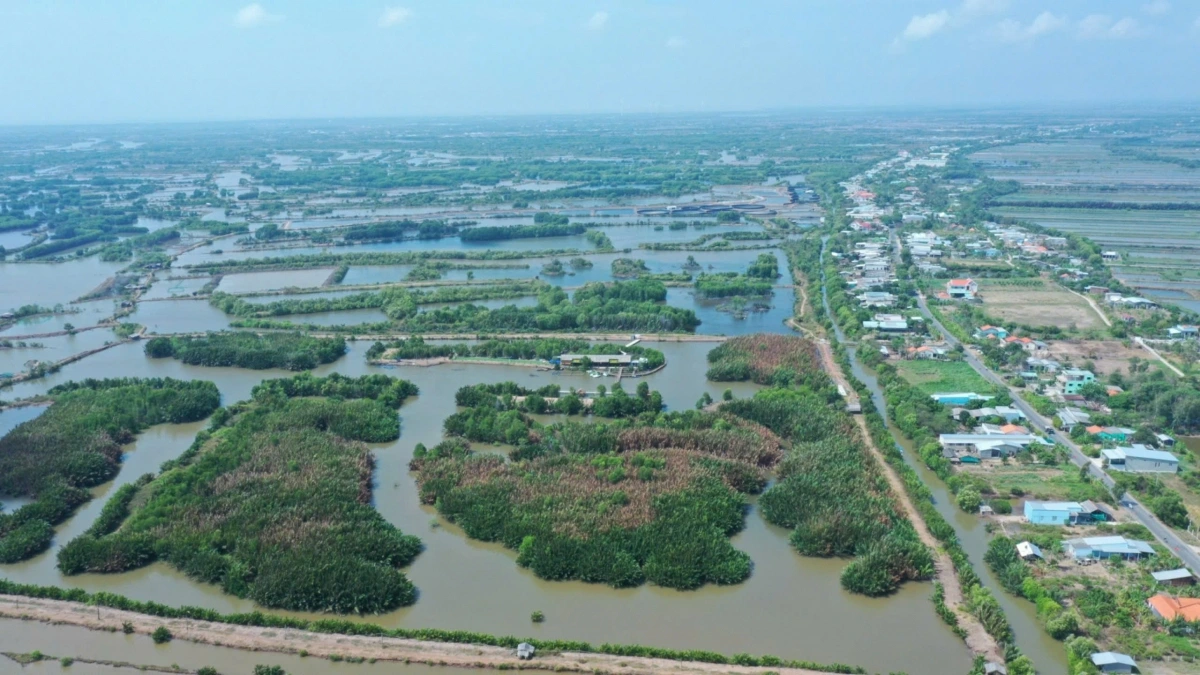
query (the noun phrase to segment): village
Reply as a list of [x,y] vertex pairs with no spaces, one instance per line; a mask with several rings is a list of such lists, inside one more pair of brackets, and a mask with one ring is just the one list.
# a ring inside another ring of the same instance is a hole
[[[831,253],[849,295],[854,332],[869,363],[888,364],[950,419],[933,446],[918,449],[925,463],[946,478],[961,508],[987,520],[997,551],[988,564],[1003,577],[1004,559],[1017,561],[1013,574],[1047,588],[1072,617],[1085,614],[1078,595],[1100,580],[1114,590],[1138,588],[1148,625],[1200,621],[1200,599],[1193,599],[1200,545],[1190,525],[1200,520],[1200,500],[1192,492],[1195,458],[1173,427],[1191,428],[1181,415],[1168,424],[1135,401],[1152,387],[1161,393],[1168,377],[1181,377],[1195,360],[1198,331],[1195,314],[1144,297],[1115,280],[1107,267],[1121,258],[1083,238],[990,218],[974,191],[988,191],[981,179],[940,180],[938,175],[959,149],[935,146],[919,156],[903,152],[843,184],[849,224]],[[1091,658],[1099,672],[1139,672],[1132,655],[1102,648],[1121,641],[1102,639]],[[1038,592],[1014,583],[1008,590],[1035,601]]]

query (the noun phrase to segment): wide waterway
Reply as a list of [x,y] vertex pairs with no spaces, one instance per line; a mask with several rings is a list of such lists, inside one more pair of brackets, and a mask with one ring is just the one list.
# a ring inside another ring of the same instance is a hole
[[[397,442],[378,445],[375,505],[387,520],[422,539],[426,548],[406,571],[420,591],[415,606],[365,620],[388,626],[427,627],[710,650],[731,653],[768,653],[785,657],[861,665],[873,671],[960,675],[971,667],[967,649],[934,614],[929,583],[908,583],[892,597],[872,599],[843,592],[838,577],[847,560],[802,558],[788,544],[788,532],[767,524],[752,504],[744,528],[731,542],[754,560],[753,575],[743,584],[682,592],[651,586],[620,590],[577,582],[548,582],[515,565],[515,553],[496,545],[472,541],[418,500],[415,483],[407,467],[416,442],[432,445],[441,440],[441,421],[454,411],[454,391],[467,384],[513,380],[530,387],[550,383],[590,390],[614,380],[508,366],[459,363],[426,368],[385,368],[366,364],[367,343],[357,341],[343,359],[315,370],[316,375],[382,372],[414,381],[422,393],[401,408],[402,434]],[[252,610],[253,604],[191,580],[161,562],[126,574],[64,577],[55,568],[55,551],[91,524],[111,491],[183,452],[204,423],[152,427],[127,448],[125,464],[115,481],[94,489],[95,498],[60,527],[52,550],[22,564],[0,566],[0,575],[21,582],[104,590],[174,605],[199,605],[225,612]],[[173,359],[147,359],[138,343],[129,342],[78,362],[42,379],[24,382],[0,393],[7,400],[41,394],[56,384],[89,377],[169,377],[212,380],[220,388],[225,404],[246,398],[258,381],[291,373],[187,366]],[[130,655],[120,651],[127,638],[66,628],[7,623],[0,628],[6,640],[11,626],[39,636],[38,640],[17,640],[15,650],[99,657],[110,648],[130,662],[157,655],[190,667],[219,662],[229,650],[209,646],[174,644],[161,648],[138,644]],[[672,409],[690,409],[704,391],[716,398],[728,387],[739,397],[751,395],[758,387],[706,382],[706,355],[713,343],[649,343],[666,354],[668,367],[646,379]],[[225,327],[229,319],[202,301],[142,302],[130,319],[162,332],[197,331]],[[795,298],[791,288],[779,288],[770,311],[740,319],[707,308],[701,332],[735,334],[759,330],[781,332]],[[60,290],[38,269],[43,294],[62,302],[88,284],[73,282]],[[652,268],[676,267],[687,253],[638,251]],[[0,413],[0,433],[37,413],[36,409],[18,408]],[[328,662],[299,663],[284,666],[290,672],[336,672]],[[698,305],[687,288],[671,289],[668,301],[687,308]],[[0,277],[19,276],[37,265],[0,265]],[[534,609],[546,613],[546,623],[532,625],[528,618]],[[743,265],[758,252],[728,253]],[[628,227],[653,241],[653,229]],[[630,391],[639,381],[626,380],[623,385]]]

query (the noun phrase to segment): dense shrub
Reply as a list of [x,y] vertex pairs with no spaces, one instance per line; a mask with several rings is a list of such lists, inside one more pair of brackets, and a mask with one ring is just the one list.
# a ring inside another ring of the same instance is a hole
[[212,435],[211,446],[154,479],[147,502],[135,510],[115,532],[89,531],[59,551],[59,568],[66,574],[125,571],[162,559],[202,582],[220,584],[228,593],[252,599],[263,606],[305,611],[376,613],[413,603],[416,590],[398,568],[409,563],[421,549],[419,539],[401,534],[370,506],[374,460],[364,443],[397,439],[400,425],[394,409],[417,389],[409,383],[384,376],[314,378],[303,374],[291,379],[266,381],[254,389],[253,402]]
[[260,370],[274,368],[298,371],[311,369],[317,366],[335,361],[346,352],[346,344],[342,338],[317,338],[295,333],[268,333],[261,335],[248,332],[218,332],[202,336],[158,337],[147,342],[145,348],[146,355],[156,358],[172,356],[186,364],[219,367],[236,367]]
[[75,381],[49,390],[54,403],[38,417],[16,427],[0,440],[0,494],[36,497],[35,501],[9,514],[0,514],[0,562],[17,562],[48,548],[53,532],[51,527],[67,519],[77,507],[91,498],[86,489],[110,480],[119,470],[123,445],[132,441],[137,433],[154,424],[187,422],[203,419],[219,406],[219,392],[211,382],[185,382],[168,379],[116,379]]

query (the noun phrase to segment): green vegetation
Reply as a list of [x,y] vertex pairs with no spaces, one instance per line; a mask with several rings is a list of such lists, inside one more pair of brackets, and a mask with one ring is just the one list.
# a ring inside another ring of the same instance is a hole
[[614,278],[620,279],[627,278],[633,278],[651,273],[651,271],[646,265],[645,261],[640,259],[618,258],[611,263],[611,272]]
[[573,269],[578,270],[590,269],[595,265],[590,260],[580,257],[575,257],[570,260],[570,264]]
[[[715,413],[660,413],[661,397],[641,385],[637,396],[627,396],[617,385],[611,394],[593,400],[589,410],[598,416],[626,418],[617,422],[536,424],[520,410],[557,393],[556,384],[534,392],[510,383],[460,389],[456,403],[467,408],[445,420],[450,439],[433,448],[418,447],[411,466],[417,473],[422,502],[435,504],[441,514],[461,526],[470,538],[499,542],[518,552],[517,563],[550,580],[575,579],[621,587],[645,583],[689,590],[708,583],[726,584],[742,582],[750,573],[749,557],[731,547],[726,539],[744,526],[745,493],[760,491],[766,482],[765,470],[779,460],[779,439],[758,425]],[[510,463],[495,454],[475,454],[462,439],[513,444]]]
[[777,259],[774,254],[763,253],[748,268],[745,274],[732,273],[702,274],[697,277],[695,286],[698,296],[705,298],[750,297],[770,296],[773,292],[774,280],[779,276]]
[[627,347],[614,343],[590,343],[585,340],[570,338],[492,339],[472,344],[464,343],[452,343],[430,344],[418,336],[386,343],[376,342],[367,352],[368,361],[382,358],[399,359],[419,359],[443,357],[459,358],[470,357],[478,358],[549,361],[565,354],[615,354],[626,353],[646,360],[645,369],[649,370],[665,365],[665,357],[661,351],[639,345]]
[[[641,279],[610,284],[590,283],[577,290],[570,297],[563,289],[543,284],[534,287],[525,282],[479,289],[457,287],[425,293],[403,289],[389,289],[376,294],[384,297],[367,299],[370,304],[381,305],[392,322],[370,327],[417,333],[428,332],[473,334],[495,332],[576,332],[597,331],[692,332],[700,324],[694,312],[665,305],[666,287],[659,281]],[[494,309],[468,304],[417,312],[417,304],[448,301],[433,299],[452,297],[456,291],[467,297],[480,291],[506,297],[538,288],[538,305],[531,307],[510,306]],[[232,311],[255,311],[266,306],[270,311],[283,313],[288,309],[304,309],[308,311],[326,311],[334,308],[332,303],[351,304],[360,296],[348,296],[334,300],[292,301],[285,307],[274,307],[275,303],[257,306],[223,294],[219,298],[214,294],[213,302]],[[295,324],[261,320],[234,321],[236,327],[257,328],[295,328]],[[326,330],[343,328],[322,326]]]
[[376,292],[364,292],[332,298],[291,299],[259,304],[252,303],[240,297],[222,292],[213,293],[209,301],[211,305],[230,315],[244,317],[262,317],[330,312],[363,309],[381,309],[386,316],[395,320],[411,317],[417,313],[419,305],[521,297],[549,290],[549,286],[543,282],[531,281],[512,281],[489,286],[465,286],[445,287],[432,290],[421,290],[401,288],[389,288]]
[[566,268],[561,260],[557,258],[554,258],[541,268],[540,275],[545,276],[564,276],[566,273]]
[[167,618],[191,619],[229,625],[302,630],[335,635],[387,637],[514,648],[523,641],[542,651],[565,651],[663,659],[704,663],[744,665],[748,666],[801,668],[825,672],[866,675],[863,668],[841,664],[822,664],[776,657],[741,654],[730,656],[703,650],[677,650],[639,645],[602,644],[597,646],[586,642],[566,640],[543,640],[529,637],[501,636],[458,630],[412,628],[388,628],[360,621],[331,618],[307,619],[260,612],[227,615],[210,609],[195,606],[173,607],[159,603],[134,600],[114,593],[103,592],[91,594],[81,589],[20,584],[0,577],[0,594],[68,601]]
[[867,453],[860,436],[847,416],[828,405],[839,397],[828,387],[821,391],[774,388],[757,393],[753,398],[730,401],[721,410],[760,423],[794,444],[780,466],[778,482],[758,502],[767,521],[793,530],[790,541],[801,555],[851,557],[855,559],[842,571],[841,584],[849,591],[875,596],[893,593],[903,581],[927,579],[933,575],[933,554],[920,542],[911,524],[897,510],[895,500],[879,467]]
[[921,391],[927,394],[959,392],[973,392],[985,394],[993,389],[966,361],[907,360],[896,362],[895,367],[899,374]]
[[436,239],[457,234],[462,223],[449,223],[439,220],[416,221],[410,220],[388,221],[352,226],[346,229],[343,234],[343,239],[349,242],[359,242],[380,240],[385,241],[393,241],[412,236],[419,239]]
[[828,386],[829,380],[821,369],[816,346],[811,341],[777,334],[760,333],[730,339],[710,351],[707,356],[710,366],[706,376],[710,381],[722,382],[733,381],[752,381],[758,384],[785,386],[794,383],[818,389]]
[[212,433],[199,435],[195,446],[146,487],[150,497],[113,532],[102,537],[89,533],[72,540],[58,552],[58,567],[66,574],[118,572],[141,567],[160,558],[203,582],[219,584],[227,593],[252,599],[263,606],[304,611],[378,613],[414,602],[415,589],[398,568],[408,564],[422,548],[418,538],[401,534],[370,506],[374,460],[365,443],[385,442],[399,437],[399,424],[395,409],[417,390],[413,384],[378,374],[354,379],[334,375],[324,379],[301,374],[291,379],[266,381],[254,388],[251,401],[239,404],[216,420]]
[[156,644],[163,644],[169,642],[173,639],[173,635],[170,630],[163,626],[159,626],[152,632],[151,637]]
[[146,354],[153,358],[173,357],[187,364],[217,367],[236,367],[260,370],[272,368],[279,368],[296,371],[312,369],[319,365],[334,362],[346,352],[346,344],[342,338],[317,338],[295,333],[269,333],[261,335],[245,332],[218,332],[204,336],[156,337],[146,342],[144,349]]
[[[564,215],[561,222],[549,222],[525,226],[493,226],[475,227],[463,230],[460,235],[461,241],[470,243],[529,238],[540,238],[570,236],[583,234],[586,230],[585,225],[565,223],[567,219]],[[538,213],[538,216],[551,215]]]
[[154,424],[193,422],[207,417],[219,406],[219,393],[213,383],[201,381],[182,382],[170,379],[132,379],[88,380],[58,386],[49,391],[53,404],[38,417],[19,425],[0,440],[0,494],[35,497],[35,501],[9,514],[0,513],[0,562],[11,563],[24,560],[49,548],[54,526],[64,521],[81,505],[92,498],[87,489],[111,480],[119,470],[124,445],[132,441],[137,433]]

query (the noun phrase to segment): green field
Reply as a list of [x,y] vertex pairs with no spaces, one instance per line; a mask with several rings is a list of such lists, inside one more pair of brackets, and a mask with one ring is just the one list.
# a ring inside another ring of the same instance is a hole
[[1104,488],[1095,483],[1080,480],[1078,471],[1072,467],[1068,470],[1039,466],[1001,465],[997,464],[984,467],[969,467],[962,470],[987,483],[999,497],[1004,498],[1020,495],[1027,499],[1040,500],[1058,500],[1081,501],[1089,499],[1097,500],[1104,496]]
[[904,378],[923,392],[930,394],[957,392],[981,392],[989,389],[990,385],[964,361],[941,361],[915,360],[913,361],[902,361],[896,364],[897,369]]

